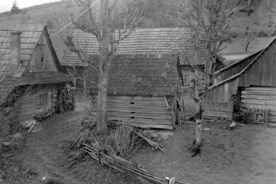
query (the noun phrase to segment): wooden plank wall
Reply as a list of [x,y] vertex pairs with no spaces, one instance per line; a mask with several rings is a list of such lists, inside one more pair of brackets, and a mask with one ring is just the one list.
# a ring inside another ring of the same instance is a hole
[[228,82],[222,85],[216,87],[210,90],[207,94],[206,101],[205,99],[204,106],[204,111],[203,115],[206,117],[222,117],[226,119],[232,119],[233,113],[233,108],[234,106],[232,96],[233,95],[237,94],[237,90],[239,81],[238,77],[237,79]]
[[240,86],[244,87],[255,86],[263,86],[272,87],[270,86],[276,87],[276,74],[275,70],[276,66],[276,43],[274,42],[258,59],[255,64],[244,73],[240,78]]
[[[35,115],[43,112],[47,112],[49,110],[54,108],[57,100],[57,86],[51,85],[43,85],[45,86],[41,86],[37,89],[32,90],[27,92],[20,98],[21,110],[19,118],[20,121],[22,121],[30,119]],[[37,107],[36,104],[36,97],[41,94],[45,94],[43,93],[47,93],[47,106],[41,107]]]
[[137,96],[133,97],[127,96],[109,96],[107,102],[107,120],[115,120],[124,122],[128,125],[146,128],[173,129],[174,116],[172,115],[172,111],[169,110],[166,102],[165,97],[145,97]]
[[33,52],[32,57],[30,63],[30,72],[34,72],[53,71],[57,71],[57,69],[55,65],[54,60],[51,54],[49,46],[46,40],[45,39],[45,33],[43,33]]
[[242,92],[242,96],[241,103],[242,107],[252,108],[261,109],[269,109],[269,114],[268,118],[270,122],[276,123],[276,88],[253,87],[252,87],[250,88],[248,88],[243,91]]

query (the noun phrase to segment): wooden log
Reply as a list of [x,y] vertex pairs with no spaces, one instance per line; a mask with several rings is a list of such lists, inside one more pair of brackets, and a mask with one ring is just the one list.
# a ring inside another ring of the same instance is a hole
[[172,122],[169,120],[163,120],[143,118],[133,117],[134,118],[130,117],[114,116],[107,116],[107,119],[110,120],[119,120],[129,123],[136,123],[147,124],[164,125],[168,125],[172,126]]
[[[164,184],[168,182],[164,179],[159,178],[153,175],[147,171],[137,164],[119,157],[115,155],[108,155],[100,151],[89,145],[85,144],[84,145],[83,151],[84,151],[89,154],[92,158],[116,170],[127,174],[131,176],[133,176],[139,179],[145,180],[154,184]],[[183,183],[175,180],[175,184],[185,184]]]
[[166,111],[156,109],[154,110],[143,109],[131,108],[109,108],[108,106],[107,111],[110,112],[115,112],[130,113],[147,114],[158,115],[156,116],[161,115],[170,115],[170,112],[166,110]]
[[149,122],[145,123],[141,122],[126,122],[123,120],[121,121],[115,121],[116,123],[125,125],[126,126],[131,126],[143,128],[149,129],[153,128],[160,129],[166,129],[171,130],[173,129],[172,125],[166,124],[168,125],[164,124],[157,124]]
[[163,112],[161,113],[170,112],[167,109],[163,108],[158,108],[143,106],[121,106],[123,105],[111,106],[107,105],[107,110],[111,111],[122,110],[126,110],[124,111],[129,110],[133,111],[136,110],[142,112],[146,112],[144,111],[151,112]]
[[107,116],[114,117],[122,117],[131,119],[135,119],[139,118],[152,120],[171,120],[172,118],[171,116],[167,115],[155,115],[143,113],[130,113],[114,112],[109,112],[108,110],[107,115]]

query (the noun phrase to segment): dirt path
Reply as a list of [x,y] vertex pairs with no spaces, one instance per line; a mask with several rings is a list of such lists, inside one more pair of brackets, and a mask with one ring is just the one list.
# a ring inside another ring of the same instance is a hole
[[67,184],[76,184],[81,183],[77,179],[71,176],[64,168],[67,158],[64,152],[64,148],[70,140],[76,140],[79,131],[79,127],[77,122],[80,122],[84,115],[83,113],[75,112],[70,112],[70,113],[59,115],[57,115],[42,123],[43,131],[31,134],[27,137],[26,148],[22,154],[25,166],[26,164],[33,168],[36,168],[39,174],[38,179],[43,177],[50,178],[56,178],[62,181]]

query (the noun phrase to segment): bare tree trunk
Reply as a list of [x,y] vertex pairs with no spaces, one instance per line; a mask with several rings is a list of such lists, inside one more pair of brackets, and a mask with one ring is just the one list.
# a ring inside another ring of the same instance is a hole
[[110,35],[109,18],[110,20],[109,1],[107,0],[102,0],[101,3],[101,39],[99,43],[99,51],[100,55],[99,70],[98,92],[98,98],[97,119],[97,129],[98,133],[105,133],[107,132],[106,111],[107,95],[108,89],[108,75],[110,66],[111,58],[109,55]]
[[[108,55],[108,49],[106,48],[104,49],[100,49],[102,54],[102,57],[99,59],[101,60],[99,64],[99,72],[98,91],[98,99],[97,118],[97,131],[100,133],[106,133],[107,129],[106,108],[108,92],[109,72],[110,67],[111,63],[112,57]],[[104,45],[106,44],[101,44]]]
[[102,71],[104,72],[99,75],[98,95],[98,99],[97,116],[97,131],[100,133],[105,133],[106,127],[107,129],[106,114],[106,104],[107,100],[108,82],[108,71]]

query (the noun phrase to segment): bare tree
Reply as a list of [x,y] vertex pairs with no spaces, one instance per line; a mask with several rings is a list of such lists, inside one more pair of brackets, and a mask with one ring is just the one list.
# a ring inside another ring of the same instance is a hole
[[[185,27],[189,29],[189,33],[194,43],[195,47],[195,51],[197,51],[199,43],[204,43],[206,47],[207,56],[205,64],[204,75],[204,91],[197,91],[193,97],[197,105],[197,112],[196,117],[197,121],[196,130],[196,145],[200,146],[201,142],[202,117],[203,109],[203,103],[209,86],[210,86],[213,69],[214,65],[216,62],[216,57],[223,48],[223,43],[231,38],[231,33],[229,27],[229,22],[231,19],[231,17],[238,8],[238,0],[171,0],[170,5],[174,7],[177,13],[177,17],[172,17],[172,20],[176,22],[180,27]],[[201,82],[196,80],[198,78],[195,78],[195,83]],[[195,84],[194,90],[198,90]]]
[[[109,77],[108,77],[111,64],[117,49],[119,42],[127,38],[143,18],[143,1],[139,0],[97,0],[93,1],[89,0],[75,0],[82,9],[81,14],[78,18],[72,20],[75,27],[94,36],[97,40],[99,45],[98,52],[98,60],[96,68],[98,75],[98,96],[97,119],[97,132],[106,132],[107,125],[106,120],[106,108],[108,85]],[[65,41],[66,44],[71,51],[76,53],[82,61],[88,61],[90,65],[95,67],[95,63],[91,65],[93,56],[88,54],[85,50],[85,48],[81,48],[75,45],[73,39],[72,35],[68,35]]]

